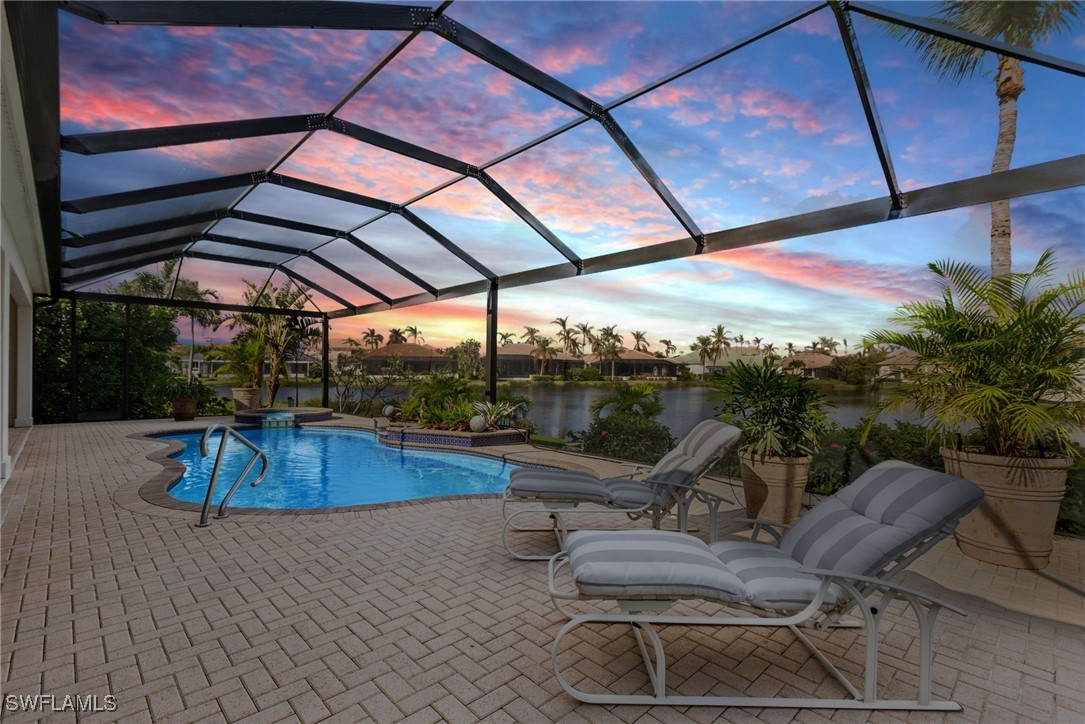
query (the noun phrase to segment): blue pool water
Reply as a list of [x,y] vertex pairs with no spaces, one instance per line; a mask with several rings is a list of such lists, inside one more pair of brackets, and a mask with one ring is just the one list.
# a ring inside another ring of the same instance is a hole
[[[337,429],[290,428],[284,429],[253,429],[239,431],[269,455],[269,475],[255,488],[247,483],[258,476],[260,466],[258,462],[230,501],[230,507],[275,508],[319,508],[379,503],[460,494],[499,493],[507,483],[510,471],[517,466],[500,461],[471,455],[401,449],[380,445],[370,433]],[[214,433],[208,444],[208,457],[202,458],[199,452],[200,433],[168,436],[186,443],[185,450],[174,458],[186,466],[184,476],[167,491],[173,498],[202,505],[222,434]],[[218,505],[253,453],[235,439],[227,444],[226,454],[216,487],[214,503]]]

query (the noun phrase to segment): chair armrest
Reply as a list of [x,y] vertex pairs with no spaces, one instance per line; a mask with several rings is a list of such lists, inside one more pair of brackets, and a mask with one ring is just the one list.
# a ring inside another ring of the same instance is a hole
[[824,579],[841,579],[870,584],[877,588],[883,588],[895,593],[920,599],[932,605],[952,611],[962,616],[967,616],[966,612],[958,607],[922,592],[899,584],[893,581],[857,574],[851,572],[823,569],[813,569],[800,567],[797,572],[816,575]]
[[741,517],[736,520],[741,523],[750,524],[753,528],[751,540],[756,542],[759,536],[761,530],[765,530],[775,541],[778,544],[782,539],[784,532],[789,529],[793,525],[777,521],[761,519],[753,519],[745,517]]
[[744,516],[736,518],[736,522],[754,525],[758,525],[777,528],[785,530],[793,526],[793,524],[785,523],[773,520],[749,518]]

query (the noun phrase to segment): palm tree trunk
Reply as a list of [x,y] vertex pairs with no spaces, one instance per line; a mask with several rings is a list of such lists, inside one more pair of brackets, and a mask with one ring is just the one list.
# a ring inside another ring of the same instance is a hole
[[[992,173],[1009,170],[1016,139],[1017,109],[1017,98],[1024,91],[1022,67],[1017,59],[1000,56],[996,84],[996,94],[999,104],[999,122],[996,146],[992,166]],[[991,203],[991,224],[990,249],[992,276],[1003,276],[1009,274],[1011,269],[1011,213],[1009,200],[1000,200]]]

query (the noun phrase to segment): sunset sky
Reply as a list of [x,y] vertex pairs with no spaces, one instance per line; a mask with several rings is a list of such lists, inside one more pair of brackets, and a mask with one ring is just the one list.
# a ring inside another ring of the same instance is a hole
[[[827,9],[612,111],[614,117],[704,232],[711,232],[888,195],[832,12]],[[668,338],[684,347],[713,325],[778,344],[805,344],[823,335],[856,342],[903,302],[931,294],[928,262],[949,257],[988,265],[989,207],[981,206],[683,260],[501,291],[499,329],[520,333],[527,324],[553,334],[557,315],[579,322],[648,331],[649,341]],[[328,111],[403,34],[353,31],[103,26],[60,12],[62,132],[68,134]],[[446,14],[599,102],[611,101],[804,7],[790,2],[459,2]],[[473,164],[482,164],[578,117],[574,111],[432,34],[422,33],[338,113],[339,117]],[[598,123],[587,122],[490,169],[489,173],[578,254],[587,257],[682,238],[685,232]],[[899,181],[905,192],[989,172],[998,110],[987,57],[981,74],[960,84],[941,79],[873,21],[855,15],[856,30]],[[92,156],[62,155],[62,198],[69,199],[266,169],[299,139],[288,135]],[[476,181],[467,178],[409,208],[500,275],[560,263],[563,258]],[[401,203],[454,177],[450,172],[320,130],[277,170],[281,173]],[[1026,63],[1013,168],[1085,153],[1085,80]],[[1012,201],[1015,268],[1026,269],[1045,248],[1054,247],[1064,269],[1085,267],[1085,190],[1079,188]],[[443,346],[467,337],[484,338],[485,298],[468,297],[333,322],[334,339],[415,324],[430,344]],[[439,287],[477,280],[477,273],[399,217],[391,216],[359,229],[357,236]],[[371,210],[264,183],[237,208],[351,230],[377,214]],[[234,190],[83,215],[65,214],[64,228],[79,234],[230,205],[240,195]],[[329,259],[394,298],[421,290],[340,238],[322,249]],[[267,270],[186,259],[182,273],[237,303],[245,278],[262,285]],[[303,247],[328,240],[229,218],[216,224],[214,233]],[[376,300],[308,259],[287,265],[358,305]],[[1080,62],[1085,61],[1085,33],[1080,26],[1040,43],[1038,51]],[[934,3],[893,2],[892,9],[918,16],[933,12]],[[202,240],[195,248],[240,257],[247,251]],[[125,278],[119,275],[84,287],[98,291]],[[198,231],[203,226],[144,237],[149,240]],[[321,310],[340,306],[316,293]]]

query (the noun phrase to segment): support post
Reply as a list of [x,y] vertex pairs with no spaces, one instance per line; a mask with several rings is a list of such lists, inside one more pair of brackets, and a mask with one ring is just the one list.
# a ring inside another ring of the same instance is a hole
[[78,422],[79,374],[79,345],[76,328],[77,322],[77,299],[72,299],[70,306],[69,327],[70,359],[70,422]]
[[322,398],[321,405],[326,408],[330,406],[329,385],[330,376],[331,372],[329,360],[330,356],[329,331],[330,327],[329,318],[325,315],[322,320],[322,336],[323,340],[322,361],[323,370],[322,379]]
[[497,402],[497,335],[498,313],[498,281],[494,279],[490,281],[487,300],[486,337],[487,380],[486,389],[487,400],[492,403]]
[[124,318],[122,360],[122,400],[121,419],[126,420],[130,419],[130,347],[131,325],[131,304],[127,302],[124,306]]

